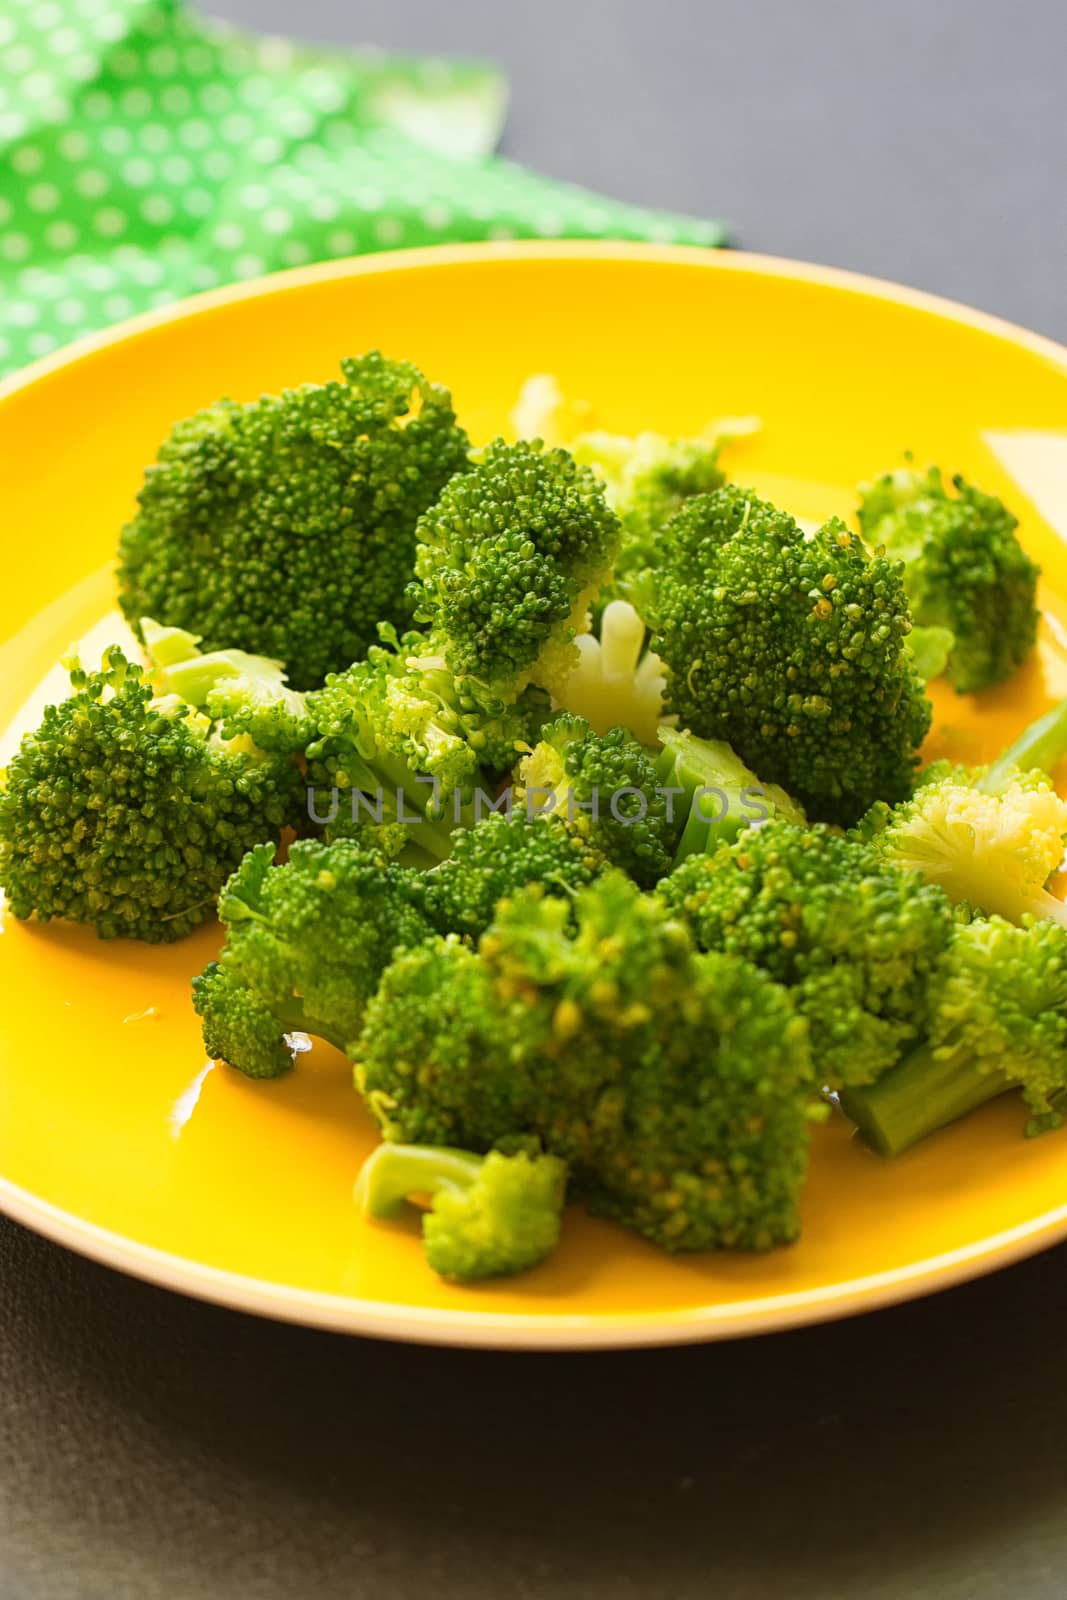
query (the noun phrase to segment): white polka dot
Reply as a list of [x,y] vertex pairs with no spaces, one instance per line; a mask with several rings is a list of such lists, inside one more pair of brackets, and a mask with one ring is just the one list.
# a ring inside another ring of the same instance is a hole
[[346,120],[334,119],[326,124],[322,135],[324,142],[329,149],[336,151],[343,151],[349,149],[356,142],[357,136],[355,131]]
[[124,214],[116,207],[104,207],[93,216],[93,226],[96,232],[106,237],[115,237],[124,232],[127,224]]
[[385,204],[385,197],[380,189],[373,187],[363,187],[356,190],[355,197],[356,202],[360,207],[369,211],[377,211]]
[[84,321],[86,316],[86,308],[82,302],[73,298],[69,298],[60,301],[56,308],[55,313],[57,320],[68,325],[75,325]]
[[48,47],[54,54],[62,56],[69,56],[78,49],[81,43],[81,33],[75,28],[63,27],[54,30],[51,34],[48,41]]
[[265,261],[259,256],[252,254],[245,254],[236,258],[233,264],[234,270],[238,277],[245,279],[259,276],[267,270]]
[[282,141],[270,135],[258,138],[251,144],[249,152],[252,158],[259,162],[267,164],[276,162],[281,156],[283,149]]
[[503,241],[511,240],[515,237],[514,229],[508,225],[499,223],[493,223],[486,232],[490,240]]
[[152,109],[152,97],[143,87],[134,87],[122,93],[120,100],[123,111],[132,118],[146,117]]
[[207,83],[200,92],[198,98],[200,104],[204,110],[212,115],[218,115],[229,110],[232,104],[232,94],[226,85],[217,82]]
[[214,69],[216,60],[214,52],[202,45],[195,45],[185,49],[183,58],[186,71],[192,75],[199,76],[209,73]]
[[174,218],[174,205],[166,196],[157,194],[146,197],[140,207],[141,213],[145,220],[157,226],[166,224]]
[[107,127],[101,132],[100,139],[101,146],[107,153],[120,156],[128,152],[132,144],[131,137],[127,129],[116,123]]
[[185,115],[193,106],[192,96],[188,88],[182,84],[169,84],[162,89],[160,95],[160,103],[163,110],[172,115]]
[[[126,18],[122,15],[105,13],[94,20],[94,31],[99,38],[109,42],[115,42],[122,37],[127,24]],[[144,26],[144,17],[142,16],[140,25]]]
[[4,64],[14,76],[18,76],[28,71],[32,66],[35,59],[34,53],[26,44],[16,44],[5,53]]
[[55,210],[60,202],[60,192],[56,185],[49,183],[33,184],[28,190],[26,197],[28,205],[35,211],[43,213]]
[[138,136],[140,145],[146,150],[157,154],[168,149],[171,144],[171,136],[169,131],[162,123],[150,122],[144,124],[139,131]]
[[240,192],[240,197],[242,204],[251,209],[257,210],[268,204],[270,197],[270,190],[262,185],[258,184],[250,184],[243,187]]
[[172,303],[175,298],[174,291],[168,288],[162,288],[154,291],[149,298],[149,303],[152,308],[161,308]]
[[130,275],[137,283],[147,287],[159,284],[163,280],[164,270],[160,263],[152,257],[142,252],[138,251],[135,257],[131,258],[130,265]]
[[67,65],[67,76],[76,82],[86,82],[95,76],[97,69],[97,58],[91,54],[87,52],[71,58]]
[[190,275],[193,285],[199,289],[211,289],[219,284],[219,272],[209,263],[199,262],[194,264]]
[[31,301],[15,300],[7,307],[7,319],[16,326],[25,327],[32,326],[39,318],[38,308]]
[[231,221],[225,221],[215,228],[213,236],[216,243],[223,249],[238,249],[244,242],[244,230],[237,224]]
[[189,159],[183,155],[175,154],[167,157],[161,162],[160,169],[163,176],[167,181],[176,185],[182,185],[190,181],[193,176],[194,170],[193,166]]
[[211,126],[202,119],[190,119],[182,124],[179,135],[181,142],[191,149],[200,149],[210,145],[213,136]]
[[318,221],[326,222],[334,220],[339,214],[339,204],[333,196],[326,194],[315,194],[309,202],[308,210],[311,217]]
[[244,80],[240,87],[241,98],[247,106],[254,108],[260,108],[270,103],[275,92],[274,86],[268,77],[251,75]]
[[224,181],[232,174],[234,165],[233,159],[227,152],[220,150],[215,150],[207,153],[203,160],[203,169],[206,176],[215,181]]
[[99,198],[106,193],[110,185],[110,181],[106,174],[96,168],[87,168],[75,174],[74,187],[83,197],[92,199]]
[[15,25],[12,19],[0,16],[0,48],[6,45],[15,37]]
[[356,236],[349,229],[336,229],[329,233],[326,240],[327,249],[333,254],[340,256],[348,255],[354,253],[357,247]]
[[151,182],[154,176],[155,170],[152,164],[142,157],[137,156],[124,163],[122,171],[125,181],[135,187],[146,185]]
[[429,228],[435,230],[441,230],[448,227],[452,220],[452,211],[445,205],[438,202],[433,202],[423,208],[421,215],[423,223]]
[[122,294],[108,295],[104,302],[104,310],[108,317],[117,320],[127,317],[132,313],[133,305],[129,298]]
[[69,160],[83,160],[88,156],[90,148],[89,140],[84,133],[79,130],[71,130],[64,133],[58,141],[58,147],[61,154]]
[[45,231],[45,238],[50,247],[59,251],[68,251],[74,248],[79,239],[79,231],[75,225],[66,220],[59,220],[49,225]]
[[390,245],[398,243],[402,237],[404,231],[402,223],[395,217],[383,217],[377,221],[374,227],[374,235],[381,244]]
[[208,189],[197,187],[184,190],[182,197],[182,206],[191,216],[200,217],[210,215],[214,208],[214,198]]
[[42,30],[48,30],[59,26],[64,20],[62,8],[51,0],[45,0],[45,3],[36,5],[33,10],[33,23]]
[[70,101],[59,95],[54,95],[42,101],[38,109],[40,118],[44,121],[53,124],[59,124],[69,119],[71,115]]
[[295,138],[307,138],[315,129],[315,120],[313,115],[303,107],[294,106],[282,109],[278,119],[283,131]]
[[42,71],[36,71],[24,77],[20,86],[23,94],[30,100],[43,101],[55,93],[57,86],[56,80],[53,74]]
[[149,72],[158,77],[166,77],[171,76],[178,71],[180,64],[179,53],[170,45],[160,45],[150,50],[146,58]]
[[36,357],[42,357],[52,352],[57,346],[57,341],[54,336],[42,330],[31,335],[26,343],[31,354]]
[[23,176],[32,175],[40,170],[44,162],[44,157],[40,148],[34,145],[25,145],[12,152],[11,163],[16,173]]
[[141,63],[139,55],[131,49],[123,49],[112,52],[108,59],[108,67],[115,76],[128,79],[136,76],[140,70]]
[[310,259],[311,253],[309,247],[300,239],[289,239],[282,244],[280,252],[282,261],[288,266],[299,266],[304,264]]
[[283,70],[291,64],[293,57],[293,47],[288,39],[276,36],[269,36],[260,41],[258,52],[259,61],[266,68],[272,71]]
[[289,211],[281,207],[274,207],[267,210],[262,217],[262,225],[265,231],[272,234],[285,234],[292,226],[292,216]]
[[220,126],[223,137],[235,143],[239,143],[247,139],[253,131],[253,125],[250,118],[245,114],[238,111],[230,114],[223,118]]
[[91,288],[100,292],[106,291],[115,284],[115,274],[112,268],[104,263],[93,262],[86,265],[83,275],[85,283]]
[[22,136],[26,130],[27,124],[26,118],[20,113],[12,111],[0,113],[0,140],[9,140],[16,139]]
[[345,93],[333,75],[320,69],[313,69],[303,73],[301,77],[301,86],[323,111],[335,111],[344,103]]

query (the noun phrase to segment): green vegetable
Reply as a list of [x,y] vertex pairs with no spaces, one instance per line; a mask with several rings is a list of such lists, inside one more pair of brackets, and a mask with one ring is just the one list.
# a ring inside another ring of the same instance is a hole
[[1020,1088],[1032,1115],[1026,1131],[1031,1135],[1060,1126],[1067,1081],[1067,929],[1055,922],[1028,922],[1019,928],[996,916],[958,928],[932,989],[927,1039],[911,1056],[873,1083],[842,1092],[841,1104],[873,1147],[886,1156],[896,1156],[928,1135],[1010,1088]]
[[382,1143],[362,1167],[355,1189],[355,1201],[364,1215],[378,1219],[396,1216],[411,1193],[431,1195],[431,1207],[423,1216],[422,1228],[426,1257],[431,1267],[444,1277],[463,1283],[524,1271],[547,1259],[558,1243],[566,1183],[566,1165],[554,1156],[492,1151],[483,1156],[456,1149]]
[[563,826],[600,852],[610,862],[625,869],[639,884],[648,887],[668,870],[682,822],[672,816],[667,797],[659,791],[655,760],[624,727],[599,736],[579,717],[562,712],[542,729],[539,743],[518,767],[517,800],[532,817],[544,817],[549,826]]
[[[941,671],[960,693],[979,691],[1009,678],[1028,657],[1035,642],[1039,615],[1035,600],[1039,570],[1022,549],[1016,536],[1017,520],[998,498],[983,493],[958,475],[953,478],[954,495],[949,492],[937,466],[923,474],[910,469],[890,473],[863,488],[858,518],[867,543],[904,562],[904,584],[918,629],[938,630],[939,643],[947,630],[949,645]],[[925,658],[926,668],[937,668],[936,653]]]
[[426,874],[423,885],[425,912],[438,933],[456,932],[477,939],[489,927],[498,901],[538,882],[546,894],[571,896],[591,882],[604,865],[603,856],[580,835],[560,827],[546,827],[540,819],[530,819],[517,810],[509,820],[499,813],[485,817],[470,829],[456,833],[451,857]]
[[25,736],[0,782],[0,879],[15,917],[59,918],[90,925],[104,938],[124,936],[151,942],[175,941],[211,917],[219,891],[250,846],[261,845],[269,860],[284,826],[297,813],[299,773],[290,761],[256,750],[246,738],[227,744],[206,718],[172,695],[157,700],[143,673],[115,645],[105,652],[100,672],[87,672],[76,660],[70,664],[71,697],[46,709],[41,726]]
[[684,927],[618,872],[610,872],[579,893],[576,901],[546,896],[534,885],[501,904],[476,953],[456,938],[439,939],[399,955],[384,974],[353,1055],[356,1081],[389,1140],[485,1149],[514,1136],[534,1136],[570,1166],[573,1183],[591,1208],[669,1249],[768,1248],[796,1237],[798,1196],[805,1176],[813,1088],[805,1025],[784,990],[750,964],[728,955],[696,953]]
[[144,478],[137,515],[121,534],[119,574],[120,602],[133,628],[145,615],[201,636],[206,652],[235,648],[284,662],[293,688],[305,690],[354,661],[375,641],[380,620],[404,624],[411,614],[405,592],[413,571],[416,522],[453,476],[468,466],[468,439],[456,422],[449,394],[410,365],[372,353],[342,362],[344,381],[307,385],[243,404],[224,400],[176,424]]
[[471,472],[455,477],[419,523],[415,582],[411,589],[417,621],[428,624],[451,674],[486,706],[511,703],[531,681],[552,690],[577,663],[574,636],[585,628],[588,608],[609,574],[618,549],[620,527],[590,469],[577,466],[565,449],[544,450],[540,442],[508,444],[498,438],[485,449]]
[[941,889],[885,865],[873,849],[818,825],[805,828],[778,819],[748,830],[708,855],[691,855],[658,885],[657,892],[672,914],[687,923],[698,946],[749,959],[786,987],[810,1028],[812,1053],[819,1079],[832,1085],[871,1082],[922,1039],[927,1013],[927,989],[956,927],[951,904]]
[[657,733],[663,750],[655,766],[659,786],[674,793],[673,810],[684,820],[674,857],[675,864],[692,854],[713,850],[719,842],[732,840],[756,821],[777,817],[802,825],[806,820],[803,809],[777,785],[762,783],[755,773],[742,762],[730,745],[722,741],[700,739],[690,733],[661,723]]
[[258,748],[281,754],[302,753],[312,734],[304,695],[289,688],[284,663],[233,649],[203,653],[198,649],[199,639],[182,629],[164,627],[150,618],[141,618],[140,631],[151,665],[151,677],[158,691],[173,693],[219,722],[224,739],[247,735]]
[[917,750],[929,726],[931,710],[904,644],[911,625],[898,569],[886,559],[870,557],[842,523],[833,519],[809,538],[790,517],[743,488],[729,486],[688,501],[666,530],[655,574],[652,645],[668,670],[667,707],[686,729],[704,738],[725,740],[764,780],[782,785],[814,819],[851,824],[877,799],[898,800],[910,792]]
[[272,1077],[290,1067],[293,1053],[286,1036],[296,1031],[317,1035],[342,1048],[359,1035],[365,1006],[396,949],[417,945],[432,932],[420,906],[420,878],[349,839],[327,844],[305,839],[292,845],[286,864],[274,867],[270,848],[252,849],[228,882],[219,901],[219,915],[228,935],[220,958],[194,981],[194,1004],[203,1021],[206,1052],[253,1077]]

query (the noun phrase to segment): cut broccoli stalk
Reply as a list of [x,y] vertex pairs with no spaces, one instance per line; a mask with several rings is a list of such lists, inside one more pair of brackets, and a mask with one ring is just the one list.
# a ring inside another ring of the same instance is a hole
[[424,1249],[430,1266],[443,1277],[464,1282],[525,1271],[547,1258],[558,1242],[566,1182],[566,1164],[554,1156],[521,1152],[511,1155],[494,1150],[484,1157],[454,1148],[383,1143],[363,1165],[354,1190],[355,1203],[365,1217],[384,1220],[400,1215],[410,1195],[428,1195],[432,1206],[423,1216]]
[[726,741],[701,739],[690,733],[662,723],[657,732],[663,751],[657,762],[658,783],[675,794],[674,814],[686,818],[674,856],[675,866],[690,855],[708,852],[724,841],[731,842],[745,828],[774,816],[799,825],[806,821],[804,811],[780,786],[763,783]]
[[872,1084],[844,1087],[838,1095],[840,1106],[872,1148],[885,1157],[896,1157],[927,1137],[1009,1090],[1013,1086],[997,1073],[977,1070],[973,1051],[963,1048],[945,1054],[924,1045]]
[[915,670],[925,683],[941,677],[945,674],[955,641],[955,636],[950,629],[937,625],[915,626],[905,640],[906,648],[911,657]]
[[182,629],[163,626],[150,618],[141,618],[139,623],[157,691],[176,696],[221,724],[221,734],[226,740],[246,735],[258,748],[279,754],[292,754],[303,750],[311,735],[305,696],[289,687],[284,662],[234,649],[200,652],[198,637]]
[[985,771],[975,786],[987,794],[999,794],[1007,787],[1016,773],[1039,770],[1051,777],[1060,763],[1067,755],[1067,699],[1064,699],[1028,726],[1022,732]]

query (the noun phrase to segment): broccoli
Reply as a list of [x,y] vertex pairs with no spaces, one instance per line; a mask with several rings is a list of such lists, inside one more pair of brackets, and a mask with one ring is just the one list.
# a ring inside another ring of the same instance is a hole
[[1050,775],[1067,752],[1067,699],[1036,720],[989,766],[969,769],[938,762],[924,771],[912,799],[894,807],[876,802],[855,830],[886,862],[906,870],[917,870],[956,900],[1018,923],[1026,914],[1067,922],[1067,907],[1045,887],[1049,879],[1063,865],[1067,823],[1067,803],[1055,793]]
[[849,1088],[840,1095],[841,1106],[879,1153],[891,1157],[1010,1088],[1020,1088],[1032,1114],[1025,1132],[1031,1135],[1061,1126],[1067,1079],[1067,931],[1059,923],[1024,920],[1022,928],[994,916],[958,927],[933,985],[927,1037],[910,1056],[870,1085]]
[[686,921],[699,948],[723,951],[753,962],[789,989],[798,1010],[809,1022],[813,1060],[823,1082],[833,1085],[870,1082],[895,1063],[923,1036],[928,986],[955,928],[954,912],[944,892],[915,875],[886,867],[870,847],[836,835],[824,825],[803,828],[779,819],[749,830],[709,855],[690,855],[656,890],[673,915]]
[[221,957],[194,981],[194,1005],[203,1022],[206,1051],[253,1077],[274,1077],[291,1065],[292,1053],[286,1037],[296,1031],[317,1035],[342,1049],[361,1032],[364,1007],[395,950],[424,941],[432,930],[420,907],[420,877],[348,839],[329,844],[307,839],[292,844],[286,864],[274,866],[269,847],[252,849],[226,885],[219,902],[219,915],[228,933]]
[[357,1086],[390,1140],[489,1149],[504,1139],[530,1135],[568,1164],[576,1190],[593,1209],[669,1249],[766,1249],[796,1237],[814,1097],[806,1026],[782,988],[747,962],[725,954],[697,954],[685,928],[619,872],[608,872],[571,900],[546,896],[533,885],[501,904],[476,953],[453,935],[406,951],[386,969],[353,1055]]
[[258,748],[280,754],[302,753],[312,734],[304,695],[288,687],[284,663],[233,649],[201,653],[198,638],[182,629],[164,627],[150,618],[141,618],[140,631],[151,666],[150,676],[158,691],[172,693],[220,723],[221,735],[228,740],[246,734]]
[[731,746],[722,741],[700,739],[691,733],[663,724],[657,730],[663,753],[656,760],[657,782],[665,791],[680,797],[677,809],[684,819],[674,856],[675,865],[691,854],[707,852],[723,840],[729,841],[758,821],[775,816],[802,825],[806,820],[803,810],[777,785],[764,784],[738,757]]
[[178,423],[146,472],[137,514],[120,537],[120,604],[135,631],[144,615],[202,635],[205,651],[237,648],[284,662],[294,689],[308,689],[355,660],[374,642],[379,620],[405,625],[411,614],[406,592],[414,564],[416,522],[453,476],[469,466],[467,437],[456,422],[448,390],[428,382],[416,367],[373,352],[341,362],[344,381],[305,386],[241,405],[226,399]]
[[438,933],[460,933],[475,939],[485,932],[492,920],[496,903],[532,883],[540,883],[547,894],[572,895],[590,883],[603,867],[603,857],[581,835],[559,827],[545,827],[539,819],[495,814],[483,818],[471,829],[457,833],[451,856],[426,874],[423,883],[425,913]]
[[952,480],[956,493],[950,494],[937,466],[923,474],[910,469],[889,473],[863,488],[858,520],[867,543],[904,562],[904,583],[917,631],[947,630],[948,646],[926,657],[932,675],[944,653],[943,674],[958,692],[976,692],[1010,678],[1034,647],[1039,617],[1035,597],[1039,571],[1016,539],[1017,518],[995,497],[983,493],[957,474]]
[[485,705],[509,704],[531,681],[551,691],[578,662],[574,636],[586,627],[588,608],[610,573],[620,538],[619,524],[590,469],[578,466],[563,449],[544,450],[540,440],[510,444],[498,439],[485,448],[472,471],[452,479],[436,503],[421,518],[417,527],[416,578],[410,590],[417,622],[428,624],[450,673]]
[[422,1229],[427,1262],[441,1277],[463,1283],[529,1270],[547,1258],[558,1244],[566,1184],[566,1165],[554,1156],[520,1151],[512,1155],[493,1150],[484,1156],[457,1149],[382,1143],[362,1167],[355,1188],[355,1201],[364,1216],[381,1219],[396,1216],[411,1193],[432,1196],[431,1208],[423,1214]]
[[668,796],[659,789],[654,759],[625,728],[615,728],[603,735],[595,734],[584,720],[569,713],[560,713],[542,729],[539,744],[519,764],[516,797],[530,817],[544,817],[549,827],[562,824],[647,888],[669,869],[681,822],[675,820]]
[[808,538],[792,518],[743,488],[731,486],[689,500],[670,524],[661,543],[651,611],[652,645],[668,671],[667,707],[685,728],[702,737],[725,740],[765,780],[781,785],[817,820],[850,824],[877,799],[902,799],[911,789],[917,750],[929,728],[931,709],[904,646],[911,625],[899,571],[889,560],[868,556],[860,542],[835,518]]
[[70,663],[71,697],[46,709],[39,729],[26,735],[0,782],[0,879],[15,917],[59,918],[93,926],[102,938],[127,937],[155,943],[181,939],[211,916],[220,890],[249,847],[261,845],[270,859],[285,824],[296,814],[299,773],[291,761],[256,750],[246,738],[230,742],[174,694],[156,699],[143,671],[114,646],[105,651],[100,672],[87,672],[76,660]]
[[646,627],[631,603],[617,598],[606,605],[600,617],[598,633],[580,634],[574,642],[580,655],[577,664],[555,690],[555,700],[559,707],[584,718],[598,735],[617,727],[627,727],[642,744],[653,747],[658,741],[658,727],[662,714],[665,679],[662,663],[652,651],[645,648]]

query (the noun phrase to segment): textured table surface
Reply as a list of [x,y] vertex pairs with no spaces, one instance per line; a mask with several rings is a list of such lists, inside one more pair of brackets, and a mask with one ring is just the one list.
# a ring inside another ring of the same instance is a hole
[[[1061,1600],[1067,1560],[1067,1398],[1061,1355],[1067,1306],[1067,1250],[934,1299],[825,1328],[704,1349],[587,1356],[506,1356],[390,1347],[257,1322],[122,1279],[0,1220],[0,1595],[11,1600],[178,1600],[194,1596],[379,1600],[736,1600],[936,1597],[940,1600]],[[1060,0],[901,0],[889,5],[860,0],[545,0],[533,7],[492,0],[224,0],[232,19],[324,39],[490,54],[511,69],[515,95],[505,149],[513,157],[630,199],[730,217],[745,247],[855,267],[960,298],[1061,337],[1067,337],[1064,52]]]

